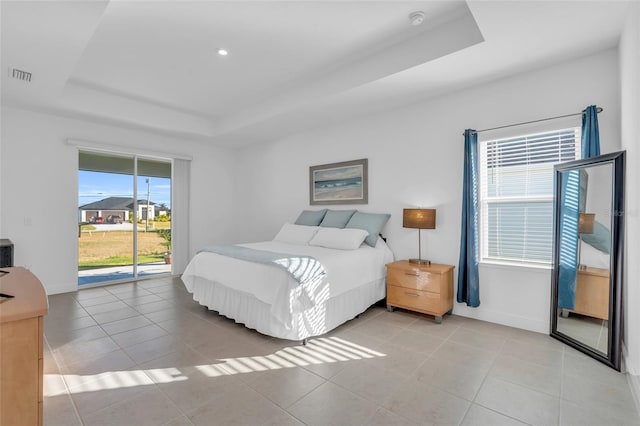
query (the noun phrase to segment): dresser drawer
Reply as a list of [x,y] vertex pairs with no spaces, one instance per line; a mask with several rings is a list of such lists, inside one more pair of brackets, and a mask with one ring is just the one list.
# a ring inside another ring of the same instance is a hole
[[390,285],[387,288],[387,304],[390,305],[428,313],[441,315],[442,313],[440,308],[441,302],[440,294]]
[[427,272],[417,269],[413,270],[409,269],[393,268],[388,268],[387,279],[389,285],[436,293],[441,293],[441,285],[442,277],[441,275]]

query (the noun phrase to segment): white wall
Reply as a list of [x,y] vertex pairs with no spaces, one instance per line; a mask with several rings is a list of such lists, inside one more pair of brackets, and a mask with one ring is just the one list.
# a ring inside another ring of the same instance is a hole
[[[463,129],[468,128],[480,129],[580,111],[588,105],[596,104],[606,109],[599,117],[603,153],[619,150],[619,104],[617,51],[610,50],[593,56],[521,75],[347,124],[298,135],[264,145],[248,147],[242,151],[239,160],[237,190],[243,196],[239,203],[238,218],[244,225],[237,235],[239,242],[272,238],[284,221],[294,221],[300,211],[308,207],[308,167],[314,165],[363,158],[369,158],[369,205],[353,207],[366,211],[392,213],[391,218],[384,231],[397,258],[415,257],[417,253],[417,231],[402,228],[402,208],[417,206],[437,208],[437,229],[423,232],[423,256],[437,262],[458,265],[463,154]],[[455,313],[542,332],[549,331],[550,270],[482,265],[481,270],[481,307],[476,309],[456,304]],[[548,122],[547,130],[560,125],[580,125],[580,116],[569,123]],[[525,130],[513,129],[516,134]]]
[[28,266],[43,282],[49,294],[76,290],[77,278],[77,223],[78,189],[77,185],[78,163],[77,148],[66,144],[67,139],[87,140],[102,144],[125,146],[143,153],[147,151],[177,153],[193,157],[191,168],[191,195],[190,218],[192,224],[190,236],[190,256],[197,248],[213,241],[230,241],[233,230],[227,224],[233,221],[233,183],[235,155],[227,150],[214,148],[202,144],[70,119],[3,106],[0,154],[0,235],[13,241],[15,248],[15,265]]
[[621,113],[621,132],[622,148],[627,150],[626,162],[626,227],[625,280],[625,334],[624,338],[626,367],[631,375],[639,408],[640,410],[640,289],[638,285],[640,281],[640,238],[640,167],[640,8],[640,4],[636,3],[631,5],[624,31],[619,46],[620,69]]

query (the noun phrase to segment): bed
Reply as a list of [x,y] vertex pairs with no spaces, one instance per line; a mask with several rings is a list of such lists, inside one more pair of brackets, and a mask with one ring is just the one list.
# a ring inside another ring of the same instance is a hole
[[[357,238],[350,242],[350,247],[335,248],[336,235],[342,235],[337,240],[344,242],[346,234],[353,234],[351,230],[285,224],[274,240],[233,246],[268,253],[280,253],[290,263],[304,263],[311,259],[316,260],[323,269],[323,273],[300,283],[287,271],[282,268],[205,250],[199,251],[190,262],[181,277],[184,285],[198,303],[266,335],[289,340],[303,340],[326,333],[363,312],[373,304],[385,297],[385,265],[394,260],[393,254],[383,239],[377,235],[373,244],[357,243]],[[334,235],[322,245],[313,244],[319,235]],[[298,235],[304,231],[306,236],[298,238],[285,238],[287,226],[291,237],[293,227]],[[369,233],[362,231],[367,238]]]

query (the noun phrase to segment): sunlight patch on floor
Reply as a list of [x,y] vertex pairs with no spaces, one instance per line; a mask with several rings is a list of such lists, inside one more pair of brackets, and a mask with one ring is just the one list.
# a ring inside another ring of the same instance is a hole
[[[219,359],[220,363],[190,366],[184,368],[193,368],[205,376],[211,378],[241,374],[330,363],[386,357],[386,354],[374,350],[337,337],[311,339],[307,345],[286,347],[268,355]],[[44,384],[44,396],[48,397],[66,394],[68,390],[59,385],[59,378],[63,378],[70,394],[109,390],[164,383],[172,383],[190,379],[179,367],[155,368],[154,369],[105,372],[93,375],[55,374],[46,374]]]

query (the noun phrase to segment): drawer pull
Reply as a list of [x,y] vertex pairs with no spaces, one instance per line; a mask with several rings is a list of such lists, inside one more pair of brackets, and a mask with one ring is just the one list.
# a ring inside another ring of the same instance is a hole
[[411,273],[405,272],[405,275],[410,276],[418,277],[420,275],[417,273]]
[[405,295],[413,297],[419,297],[419,294],[413,293],[405,292]]

